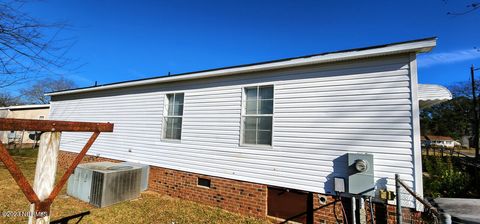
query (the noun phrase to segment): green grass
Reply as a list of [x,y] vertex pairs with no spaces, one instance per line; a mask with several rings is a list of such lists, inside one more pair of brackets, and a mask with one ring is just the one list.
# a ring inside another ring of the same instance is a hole
[[[151,192],[146,192],[142,193],[140,198],[130,201],[121,203],[104,208],[97,208],[66,195],[64,188],[53,204],[51,210],[51,220],[55,220],[88,211],[92,213],[83,218],[80,223],[168,223],[166,224],[194,223],[270,223],[266,220],[263,220],[245,217],[238,214],[231,213],[221,209],[183,200],[177,199]],[[0,164],[0,187],[2,195],[0,199],[0,212],[7,211],[29,211],[29,204],[2,162]],[[15,160],[31,184],[33,179],[36,160],[36,151],[23,149],[18,152],[12,151]],[[26,223],[28,217],[2,217],[0,214],[0,223]],[[63,170],[57,173],[57,177],[63,174]],[[76,223],[76,219],[69,222]]]
[[17,149],[13,149],[11,146],[9,147],[6,146],[11,156],[22,157],[34,158],[36,159],[38,152],[38,147],[33,150],[30,148]]

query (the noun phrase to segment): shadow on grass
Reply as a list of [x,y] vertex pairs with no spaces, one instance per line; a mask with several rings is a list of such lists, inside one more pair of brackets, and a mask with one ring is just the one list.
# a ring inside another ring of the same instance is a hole
[[89,211],[87,211],[75,215],[69,216],[56,220],[49,222],[52,224],[68,224],[71,220],[75,219],[79,218],[78,219],[75,223],[79,224],[84,217],[84,216],[88,215],[92,212]]

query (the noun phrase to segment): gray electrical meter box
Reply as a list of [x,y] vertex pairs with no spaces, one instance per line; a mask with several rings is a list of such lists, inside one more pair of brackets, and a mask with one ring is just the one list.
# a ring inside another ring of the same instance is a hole
[[374,162],[372,154],[366,154],[348,153],[348,193],[361,195],[374,196],[374,189],[375,185],[374,180]]

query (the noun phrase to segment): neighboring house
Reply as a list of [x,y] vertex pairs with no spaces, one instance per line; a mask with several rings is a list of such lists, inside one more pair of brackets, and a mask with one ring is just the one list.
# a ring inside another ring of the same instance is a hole
[[426,135],[425,137],[424,135],[425,142],[425,146],[436,147],[453,148],[456,146],[460,146],[461,144],[452,138],[448,136],[440,136],[430,135]]
[[[5,118],[30,119],[47,119],[48,117],[50,106],[49,104],[42,104],[40,105],[21,105],[5,107],[0,107],[0,117]],[[35,133],[26,131],[4,131],[0,133],[0,139],[4,144],[11,143],[18,143],[31,144],[35,143]]]
[[[419,196],[423,195],[419,116],[419,105],[423,100],[439,102],[450,99],[448,92],[440,95],[448,97],[431,99],[418,89],[416,53],[429,52],[436,44],[436,40],[431,38],[406,42],[238,66],[61,91],[47,94],[52,97],[50,117],[56,120],[103,122],[115,123],[114,133],[102,133],[89,151],[89,155],[99,158],[138,162],[151,165],[149,188],[154,191],[223,208],[232,211],[260,217],[274,216],[273,207],[290,206],[285,202],[271,203],[284,190],[315,193],[315,208],[320,204],[318,197],[326,197],[330,203],[335,195],[333,177],[348,177],[346,153],[366,153],[374,155],[374,163],[375,191],[386,188],[395,191],[395,176],[396,172]],[[62,134],[60,161],[65,165],[81,148],[89,133],[66,133]],[[423,207],[405,194],[402,205],[419,210]],[[315,219],[333,220],[333,209],[315,213]]]

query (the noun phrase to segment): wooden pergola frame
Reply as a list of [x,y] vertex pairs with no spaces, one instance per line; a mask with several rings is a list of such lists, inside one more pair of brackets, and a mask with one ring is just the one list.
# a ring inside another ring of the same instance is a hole
[[[101,132],[113,132],[114,125],[111,123],[75,122],[67,121],[45,120],[19,119],[0,118],[0,131],[30,131],[53,132],[93,132],[91,136],[81,151],[76,157],[61,178],[56,184],[47,199],[40,200],[38,196],[3,144],[0,139],[0,159],[4,164],[30,203],[34,204],[36,214],[45,213],[48,217],[50,213],[50,206],[61,190],[70,176],[86,154]],[[36,172],[41,172],[37,170]]]

